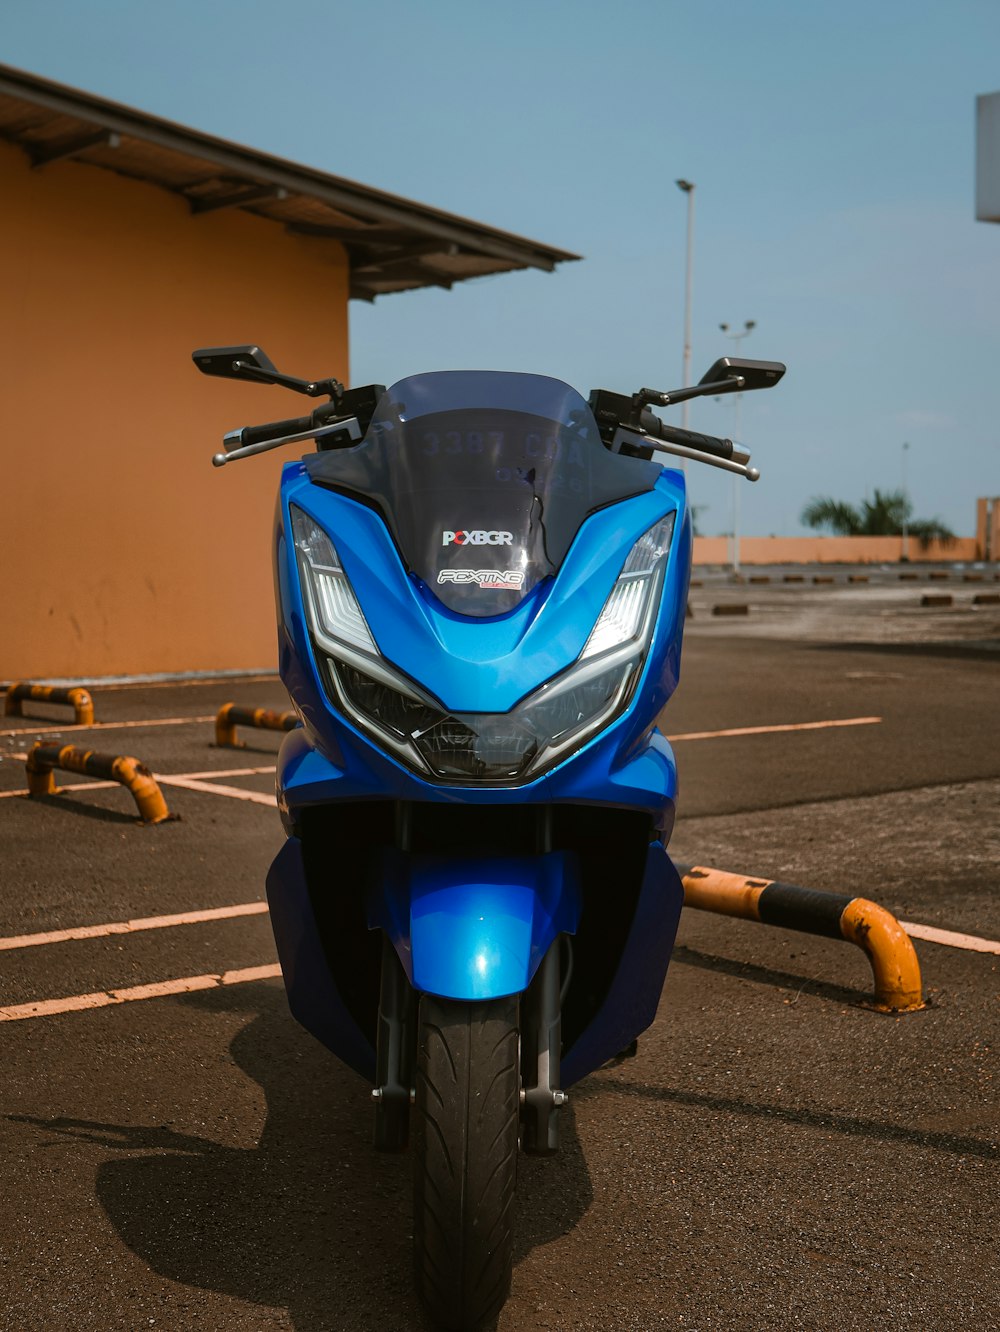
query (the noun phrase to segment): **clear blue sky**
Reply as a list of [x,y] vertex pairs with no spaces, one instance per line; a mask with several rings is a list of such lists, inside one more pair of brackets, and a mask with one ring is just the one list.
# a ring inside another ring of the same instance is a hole
[[[716,356],[731,351],[717,325],[758,321],[743,354],[787,362],[789,375],[777,390],[744,398],[743,432],[764,477],[741,491],[743,533],[795,533],[803,502],[820,492],[851,500],[901,483],[902,443],[908,441],[907,480],[917,511],[971,535],[976,495],[1000,495],[1000,226],[974,222],[974,98],[1000,88],[1000,2],[955,0],[947,7],[900,0],[806,4],[799,0],[718,0],[712,5],[668,0],[504,0],[284,0],[175,0],[155,6],[121,0],[4,0],[0,60],[219,135],[581,253],[586,259],[552,274],[517,274],[352,306],[352,379],[388,382],[418,370],[475,366],[551,373],[582,389],[677,385],[681,379],[685,205],[676,177],[696,182],[693,369],[697,378]],[[696,466],[688,474],[708,534],[728,530],[730,481]],[[721,433],[732,430],[732,402],[692,404],[691,426]],[[287,368],[317,375],[326,369],[319,347],[316,365]]]

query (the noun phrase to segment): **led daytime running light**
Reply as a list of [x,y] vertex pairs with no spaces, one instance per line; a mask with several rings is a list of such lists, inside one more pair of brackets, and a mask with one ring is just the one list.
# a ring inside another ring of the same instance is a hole
[[659,583],[659,576],[668,556],[676,514],[672,512],[648,529],[636,542],[626,560],[621,573],[580,655],[580,660],[599,655],[612,649],[644,638],[648,628],[649,612],[654,603],[653,592]]
[[379,657],[378,649],[330,537],[301,508],[290,505],[292,534],[298,560],[304,597],[312,626],[323,644],[327,647],[325,640],[346,645],[373,657]]

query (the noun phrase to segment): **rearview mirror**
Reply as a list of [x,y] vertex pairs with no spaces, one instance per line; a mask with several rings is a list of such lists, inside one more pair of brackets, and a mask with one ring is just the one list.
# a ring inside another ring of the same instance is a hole
[[[786,368],[782,363],[743,359],[732,357],[722,357],[715,362],[698,383],[714,385],[713,392],[717,394],[773,387],[784,375]],[[732,384],[726,384],[725,380],[731,380]],[[742,384],[737,381],[742,379]]]
[[237,362],[249,368],[256,368],[271,374],[278,374],[276,368],[265,353],[256,345],[235,346],[197,349],[192,354],[192,359],[200,371],[208,375],[230,378],[243,378],[247,377],[235,366]]

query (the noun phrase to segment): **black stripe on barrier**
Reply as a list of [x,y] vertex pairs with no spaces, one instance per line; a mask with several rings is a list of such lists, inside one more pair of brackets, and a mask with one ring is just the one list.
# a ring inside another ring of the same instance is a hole
[[[35,764],[53,767],[111,781],[117,782],[121,780],[120,774],[116,773],[115,766],[120,756],[87,751],[68,746],[55,745],[47,746],[38,745],[33,751]],[[60,757],[65,750],[72,750],[66,764],[60,764]]]
[[842,938],[840,922],[843,911],[854,898],[847,896],[775,881],[763,889],[757,902],[758,918],[764,923],[834,938]]
[[227,719],[231,724],[253,726],[259,712],[268,718],[280,722],[283,729],[287,731],[294,729],[300,725],[297,715],[293,712],[279,713],[269,709],[257,709],[233,705],[229,708]]
[[36,744],[32,751],[33,763],[38,766],[56,767],[64,746],[59,744],[53,745],[46,745]]
[[113,770],[118,756],[95,753],[91,753],[86,760],[85,768],[88,775],[109,780],[118,780]]

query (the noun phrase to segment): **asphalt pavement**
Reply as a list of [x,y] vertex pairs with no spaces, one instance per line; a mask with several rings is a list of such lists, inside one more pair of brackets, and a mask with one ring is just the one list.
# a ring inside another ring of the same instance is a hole
[[[224,701],[280,708],[288,703],[275,678],[94,689],[98,727],[75,732],[65,710],[26,703],[27,717],[0,719],[0,1017],[3,1068],[0,1329],[29,1329],[426,1329],[410,1285],[410,1162],[371,1151],[369,1090],[294,1023],[287,1011],[263,900],[263,874],[282,837],[271,794],[278,735],[252,732],[247,749],[215,749],[211,719]],[[997,1072],[1000,953],[916,940],[928,1007],[895,1018],[872,1011],[869,963],[850,944],[686,910],[657,1019],[632,1060],[597,1073],[572,1090],[558,1159],[521,1159],[513,1289],[498,1332],[540,1328],[641,1329],[991,1330],[1000,1328],[1000,1101]],[[1000,941],[1000,631],[957,570],[949,572],[975,626],[930,624],[889,569],[880,582],[820,584],[742,584],[707,574],[693,590],[681,685],[661,722],[674,741],[683,785],[672,851],[678,859],[875,899],[903,920],[984,941]],[[140,757],[160,775],[175,822],[140,827],[128,792],[64,774],[61,795],[27,800],[22,755],[37,736]],[[84,927],[154,918],[158,926],[75,937]],[[713,616],[713,605],[743,599],[747,615]]]

